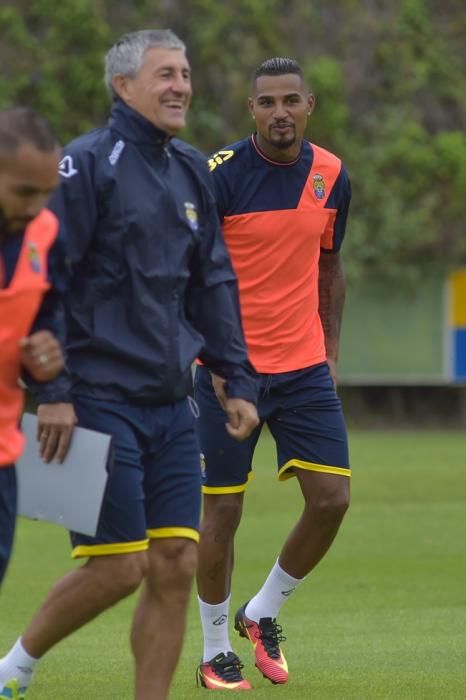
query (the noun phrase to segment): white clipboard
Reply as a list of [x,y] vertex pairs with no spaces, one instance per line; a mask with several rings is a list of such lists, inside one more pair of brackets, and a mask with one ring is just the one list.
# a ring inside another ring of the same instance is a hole
[[109,459],[112,436],[79,427],[74,428],[71,444],[63,464],[52,462],[48,464],[39,457],[39,445],[37,441],[37,416],[25,412],[21,422],[21,428],[26,438],[26,449],[16,464],[18,485],[18,515],[35,520],[42,520],[60,525],[70,530],[94,537],[97,530],[102,503],[108,477],[107,467]]

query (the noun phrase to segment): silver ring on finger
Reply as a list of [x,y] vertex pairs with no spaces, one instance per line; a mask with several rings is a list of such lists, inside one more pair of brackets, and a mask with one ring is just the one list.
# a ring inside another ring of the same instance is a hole
[[40,355],[38,359],[38,363],[42,366],[46,365],[47,364],[49,360],[48,356],[44,353]]

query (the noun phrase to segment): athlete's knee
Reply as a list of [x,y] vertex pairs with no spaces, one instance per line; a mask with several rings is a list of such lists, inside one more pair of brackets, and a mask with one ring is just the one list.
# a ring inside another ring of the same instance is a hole
[[87,566],[97,580],[97,585],[110,596],[116,599],[120,599],[129,595],[138,589],[147,571],[147,552],[135,552],[121,555],[117,554],[103,557],[94,557],[89,560]]
[[326,476],[317,487],[305,493],[306,509],[316,519],[322,524],[330,526],[338,525],[343,519],[349,507],[350,501],[350,481],[348,477],[339,476],[333,477]]
[[219,532],[227,536],[232,535],[236,532],[241,520],[243,503],[243,493],[235,494],[207,495],[204,499],[204,515],[201,528],[201,537],[207,537],[215,532],[215,536]]
[[321,493],[317,498],[313,504],[313,509],[321,522],[331,524],[339,524],[343,519],[349,507],[350,501],[350,496],[349,489],[342,488],[328,493]]
[[197,544],[193,540],[182,538],[155,539],[151,544],[149,552],[149,567],[147,579],[148,585],[159,590],[163,590],[165,595],[178,591],[189,591],[197,568]]

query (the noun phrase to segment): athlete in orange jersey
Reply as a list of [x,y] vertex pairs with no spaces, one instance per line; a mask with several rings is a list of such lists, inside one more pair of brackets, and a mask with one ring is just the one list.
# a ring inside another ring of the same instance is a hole
[[24,393],[18,382],[24,370],[34,380],[44,383],[54,378],[63,370],[64,362],[60,345],[51,331],[56,329],[55,308],[56,299],[55,290],[50,290],[50,253],[57,235],[58,221],[52,213],[43,207],[58,182],[58,167],[60,149],[46,121],[31,110],[16,108],[0,112],[0,393],[0,583],[5,573],[12,546],[16,513],[16,482],[14,462],[21,455],[24,439],[18,427],[23,407]]
[[215,153],[209,161],[215,183],[218,208],[226,241],[239,282],[241,309],[249,355],[262,379],[259,405],[260,425],[244,443],[234,443],[225,431],[223,381],[199,366],[196,373],[195,396],[200,408],[199,428],[204,462],[204,507],[198,576],[199,601],[204,637],[204,651],[198,674],[202,686],[214,690],[248,690],[252,684],[242,676],[242,663],[231,647],[228,629],[234,538],[241,516],[244,494],[252,467],[252,458],[262,425],[266,422],[276,442],[279,479],[297,478],[304,498],[304,509],[261,590],[236,612],[235,629],[252,643],[257,668],[275,684],[288,681],[288,666],[279,644],[284,639],[276,619],[282,605],[326,553],[336,535],[349,503],[349,462],[346,431],[341,406],[335,388],[339,338],[345,286],[339,251],[344,236],[351,189],[346,171],[337,156],[303,139],[307,121],[314,108],[314,98],[308,91],[300,66],[291,59],[276,58],[267,61],[254,72],[249,108],[258,129],[255,134]]

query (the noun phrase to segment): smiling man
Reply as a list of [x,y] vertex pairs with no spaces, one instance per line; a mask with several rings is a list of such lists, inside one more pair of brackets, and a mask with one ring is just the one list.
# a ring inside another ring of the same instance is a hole
[[208,168],[201,153],[174,136],[184,125],[191,97],[191,75],[184,44],[168,29],[127,33],[111,48],[106,59],[105,79],[114,101],[108,125],[80,137],[67,146],[60,168],[61,185],[50,205],[60,219],[67,244],[71,271],[70,287],[65,298],[67,363],[72,381],[72,403],[53,403],[43,392],[37,391],[40,441],[45,459],[50,460],[77,416],[79,425],[113,435],[113,457],[97,535],[93,538],[72,532],[73,556],[88,560],[57,583],[27,629],[0,664],[0,698],[22,698],[30,685],[37,662],[51,647],[143,584],[130,639],[135,659],[135,696],[137,700],[165,700],[181,647],[188,599],[197,561],[201,492],[200,452],[195,424],[191,364],[199,356],[211,371],[226,380],[230,435],[244,440],[259,423],[255,406],[257,394],[256,374],[248,360],[240,319],[236,279],[222,238]]
[[[241,518],[244,494],[251,475],[253,453],[264,422],[276,441],[279,479],[297,478],[305,506],[260,591],[236,612],[235,629],[252,644],[257,669],[275,685],[288,682],[288,667],[280,644],[284,638],[277,617],[282,606],[323,557],[333,541],[349,503],[349,464],[346,432],[340,402],[335,390],[339,335],[345,288],[339,252],[344,235],[350,196],[349,179],[339,158],[303,138],[315,102],[297,62],[287,58],[273,58],[260,65],[253,75],[248,107],[257,127],[254,134],[214,154],[210,161],[225,238],[239,282],[242,316],[249,353],[256,370],[260,373],[259,426],[246,441],[235,445],[225,430],[223,382],[199,366],[195,381],[195,396],[200,408],[199,432],[205,461],[204,506],[198,577],[199,602],[204,636],[204,651],[198,674],[203,687],[215,690],[248,690],[252,684],[242,676],[242,663],[231,647],[228,624],[235,533]],[[277,528],[281,518],[276,512]]]

